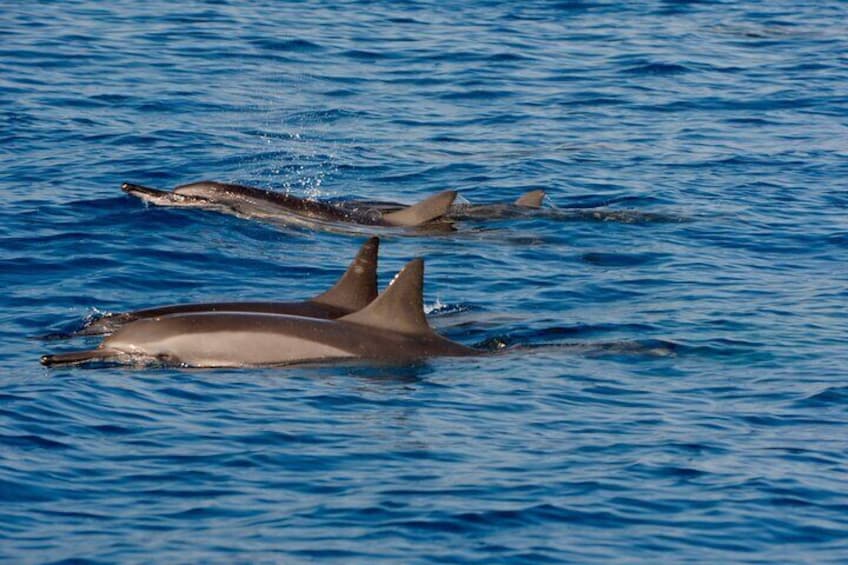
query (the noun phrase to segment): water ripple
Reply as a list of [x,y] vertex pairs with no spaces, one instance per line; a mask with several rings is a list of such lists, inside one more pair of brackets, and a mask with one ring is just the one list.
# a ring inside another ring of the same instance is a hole
[[[844,562],[846,535],[846,282],[846,97],[844,2],[732,3],[714,1],[459,3],[328,2],[255,4],[222,1],[140,5],[125,2],[8,3],[0,20],[0,285],[0,356],[4,369],[0,406],[0,561],[13,563],[280,562],[316,560],[434,563],[553,563],[625,561]],[[97,339],[45,342],[36,336],[70,332],[100,313],[189,301],[305,299],[333,284],[359,244],[359,235],[311,232],[200,211],[147,207],[119,193],[122,181],[169,187],[203,178],[245,183],[317,198],[413,202],[437,191],[456,188],[470,204],[506,202],[537,188],[548,194],[543,210],[487,222],[468,221],[448,237],[384,237],[380,269],[381,287],[412,256],[427,258],[426,305],[438,332],[491,353],[474,359],[436,359],[407,367],[341,366],[212,371],[107,367],[47,371],[37,361],[47,349],[95,347]]]

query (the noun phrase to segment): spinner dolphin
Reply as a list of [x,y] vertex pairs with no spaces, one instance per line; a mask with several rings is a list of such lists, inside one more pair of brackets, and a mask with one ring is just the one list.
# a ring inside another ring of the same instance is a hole
[[224,311],[276,314],[285,314],[326,319],[335,319],[364,308],[377,296],[377,270],[379,239],[373,236],[364,244],[341,278],[328,290],[308,300],[299,302],[225,302],[178,304],[106,315],[91,322],[73,335],[99,335],[112,333],[125,324],[137,320],[175,314]]
[[130,322],[105,339],[97,349],[43,356],[40,361],[46,366],[69,365],[93,362],[109,362],[138,365],[155,363],[190,367],[229,367],[274,366],[309,363],[364,361],[378,363],[409,363],[437,356],[475,356],[483,353],[439,336],[427,323],[423,307],[423,259],[415,259],[404,267],[384,292],[363,309],[333,321],[280,314],[237,312],[212,312],[175,314]]

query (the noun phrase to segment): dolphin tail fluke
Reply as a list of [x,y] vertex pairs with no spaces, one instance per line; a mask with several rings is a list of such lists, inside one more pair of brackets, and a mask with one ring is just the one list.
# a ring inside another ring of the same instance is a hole
[[514,204],[517,206],[529,208],[540,208],[543,200],[546,194],[543,190],[533,190],[535,191],[530,191],[524,194],[516,200]]
[[399,226],[416,226],[438,218],[446,214],[457,196],[457,192],[452,190],[441,192],[426,199],[418,203],[395,212],[389,213],[383,215],[383,220],[390,225]]
[[424,264],[423,259],[418,258],[411,261],[400,271],[384,292],[366,307],[359,311],[343,317],[340,320],[407,334],[422,335],[430,335],[434,333],[427,321],[423,307],[423,280]]
[[356,311],[362,309],[374,300],[377,295],[377,269],[379,242],[379,238],[372,236],[362,247],[344,274],[335,285],[325,292],[313,298],[312,302],[338,307],[350,311]]
[[41,364],[48,367],[61,366],[76,365],[99,361],[106,361],[111,360],[114,356],[111,351],[103,349],[96,349],[94,350],[82,351],[48,355],[42,356],[40,360]]

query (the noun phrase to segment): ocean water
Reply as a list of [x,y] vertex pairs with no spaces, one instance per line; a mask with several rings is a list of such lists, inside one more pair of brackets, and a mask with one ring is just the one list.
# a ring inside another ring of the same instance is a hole
[[[848,81],[848,4],[838,1],[527,1],[93,2],[5,2],[0,12],[0,561],[11,563],[365,562],[372,563],[844,562],[848,560]],[[454,236],[383,237],[380,273],[382,286],[412,256],[427,258],[425,299],[433,326],[451,339],[500,352],[475,359],[436,359],[411,367],[341,367],[222,370],[99,368],[44,369],[39,355],[95,345],[97,340],[45,341],[40,336],[73,329],[100,313],[190,301],[302,299],[324,290],[338,277],[364,238],[275,226],[209,212],[148,207],[119,191],[125,181],[166,188],[208,177],[314,197],[416,201],[441,189],[456,188],[471,202],[506,201],[537,187],[548,191],[547,208],[576,212],[571,218],[530,217],[464,224]]]

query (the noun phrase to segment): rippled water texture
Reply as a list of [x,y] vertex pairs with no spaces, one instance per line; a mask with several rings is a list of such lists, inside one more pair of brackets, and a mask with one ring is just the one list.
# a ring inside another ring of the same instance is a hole
[[[843,562],[848,559],[848,318],[848,187],[848,8],[844,2],[658,2],[316,2],[7,2],[0,10],[0,303],[0,562],[296,562],[301,561],[443,563],[666,561]],[[426,299],[434,327],[456,341],[505,351],[476,359],[438,359],[410,368],[339,367],[242,370],[43,369],[39,355],[98,343],[43,341],[37,336],[71,330],[95,314],[185,301],[303,299],[324,290],[340,273],[364,238],[290,229],[203,211],[147,207],[119,191],[125,181],[166,188],[204,178],[243,183],[312,197],[415,201],[439,190],[458,189],[471,203],[507,200],[541,187],[564,214],[470,223],[457,236],[385,237],[381,257],[381,285],[411,256],[427,259]],[[673,221],[625,221],[630,213],[658,214]]]

